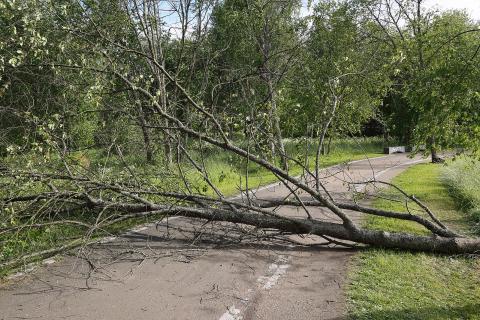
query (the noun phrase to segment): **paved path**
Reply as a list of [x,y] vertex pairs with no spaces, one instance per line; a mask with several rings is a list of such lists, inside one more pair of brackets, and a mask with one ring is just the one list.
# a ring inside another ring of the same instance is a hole
[[[237,241],[244,227],[231,225],[227,228],[218,223],[214,225],[179,217],[170,219],[159,224],[141,227],[121,237],[90,249],[84,254],[89,257],[89,261],[75,257],[65,257],[58,261],[39,268],[30,274],[8,282],[0,287],[0,319],[177,319],[219,319],[224,320],[245,319],[343,319],[345,307],[343,291],[347,267],[354,250],[337,248],[312,248],[290,245],[283,242],[263,242],[256,239],[245,239],[241,242]],[[387,181],[413,163],[420,162],[419,158],[411,159],[402,154],[351,163],[346,171],[329,178],[327,188],[339,196],[346,194],[345,186],[342,180],[350,179],[357,181],[369,179],[374,175]],[[278,197],[288,192],[284,186],[275,185],[258,191],[256,196],[260,198]],[[304,214],[296,208],[282,208],[280,213],[293,216]],[[311,212],[315,217],[330,216],[325,210],[316,209]],[[300,239],[304,241],[320,241],[317,239]],[[330,169],[324,173],[329,174],[336,169]]]

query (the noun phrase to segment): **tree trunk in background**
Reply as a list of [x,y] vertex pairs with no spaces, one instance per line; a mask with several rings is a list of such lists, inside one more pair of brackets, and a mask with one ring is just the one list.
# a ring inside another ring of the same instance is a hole
[[286,171],[288,170],[288,163],[282,138],[279,115],[278,115],[276,95],[274,83],[275,72],[271,70],[269,63],[271,60],[272,52],[271,54],[272,47],[271,38],[272,34],[267,21],[265,21],[261,35],[257,40],[260,47],[262,58],[262,63],[259,76],[266,83],[268,92],[267,102],[270,102],[269,114],[270,118],[269,120],[273,131],[273,138],[271,144],[272,157],[275,158],[277,148],[280,155],[282,169]]
[[431,158],[431,162],[434,163],[443,163],[444,161],[444,159],[439,156],[438,157],[437,150],[435,143],[435,138],[433,135],[430,139],[430,144]]
[[152,147],[150,133],[147,127],[147,122],[146,122],[144,109],[141,105],[139,108],[139,120],[142,131],[144,143],[144,148],[147,162],[149,163],[153,163],[154,162],[153,149]]
[[335,115],[339,100],[337,96],[334,96],[334,99],[332,108],[331,113],[329,117],[325,123],[321,133],[320,136],[319,141],[316,152],[315,165],[315,171],[316,185],[317,191],[318,191],[320,187],[319,182],[320,158],[321,153],[325,154],[324,153],[324,142],[327,131]]
[[[163,137],[163,144],[164,156],[164,160],[167,165],[171,165],[173,162],[172,154],[172,150],[171,141],[168,134],[168,131],[164,130],[167,132],[164,132]],[[165,121],[165,126],[168,126],[168,121]]]
[[[167,167],[173,163],[172,150],[172,142],[170,138],[170,133],[168,129],[169,123],[167,119],[163,119],[163,124],[166,128],[163,131],[163,142],[164,160]],[[165,111],[167,110],[167,97],[166,90],[165,77],[163,74],[159,74],[158,77],[159,84],[158,85],[160,93],[160,104],[161,108]]]
[[330,154],[331,149],[331,145],[333,137],[333,136],[331,133],[329,136],[327,145],[323,147],[323,155],[327,155]]
[[[276,101],[276,95],[272,83],[273,82],[269,79],[268,83],[268,87],[270,99],[271,107],[271,117],[270,121],[272,122],[272,126],[274,133],[274,139],[280,155],[282,169],[286,171],[288,170],[288,163],[285,151],[280,124],[280,121],[277,108]],[[276,150],[273,150],[274,155]]]

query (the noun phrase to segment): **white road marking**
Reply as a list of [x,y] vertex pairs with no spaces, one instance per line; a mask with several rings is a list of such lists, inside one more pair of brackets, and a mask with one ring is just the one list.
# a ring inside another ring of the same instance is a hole
[[114,236],[108,236],[110,237],[105,237],[99,240],[98,242],[102,244],[110,242],[116,239],[118,237]]
[[131,229],[129,232],[133,233],[137,233],[148,229],[149,228],[149,224],[148,226],[142,226]]
[[46,259],[48,260],[44,260],[43,263],[45,265],[50,265],[55,263],[57,261],[54,259]]
[[240,315],[241,311],[242,310],[235,308],[235,305],[230,306],[232,307],[228,307],[226,312],[221,316],[219,320],[241,320],[244,318]]
[[269,276],[265,277],[265,276],[261,277],[256,281],[260,282],[264,284],[262,289],[269,290],[275,286],[278,282],[281,276],[285,274],[290,265],[286,263],[288,262],[288,257],[282,256],[284,255],[279,255],[276,262],[272,263],[268,268]]
[[13,280],[20,277],[24,276],[29,273],[36,269],[38,267],[34,264],[36,263],[30,263],[25,266],[23,271],[21,271],[7,277],[6,279],[9,280]]
[[[279,255],[275,262],[271,263],[268,267],[266,276],[260,276],[257,280],[258,283],[262,284],[261,289],[267,291],[271,289],[276,285],[277,285],[281,277],[286,274],[287,269],[291,266],[287,263],[290,257],[282,255]],[[218,320],[240,320],[244,318],[241,314],[242,310],[235,307],[235,305],[233,305],[227,309],[227,311]],[[246,295],[242,300],[246,307],[251,297],[255,294],[255,290],[249,288]]]

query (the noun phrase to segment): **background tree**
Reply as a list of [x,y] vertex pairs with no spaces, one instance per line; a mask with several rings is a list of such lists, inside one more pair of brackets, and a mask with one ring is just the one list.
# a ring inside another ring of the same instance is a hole
[[[288,123],[293,123],[297,129],[296,135],[306,134],[305,128],[313,125],[314,135],[319,137],[316,156],[316,168],[318,168],[319,158],[327,133],[330,138],[336,135],[341,136],[347,136],[358,134],[369,119],[375,118],[377,108],[389,82],[384,68],[378,66],[384,59],[383,53],[378,50],[366,33],[366,27],[360,23],[358,9],[350,3],[339,3],[335,1],[322,1],[316,6],[313,14],[310,18],[312,22],[311,27],[302,58],[303,63],[293,72],[296,76],[292,79],[288,94],[297,111],[295,115]],[[286,108],[285,119],[290,117],[291,108]]]
[[[280,1],[272,0],[246,1],[228,0],[215,7],[212,32],[212,44],[220,53],[215,63],[225,83],[222,87],[241,88],[242,94],[231,95],[227,101],[248,106],[244,111],[243,116],[248,118],[262,128],[267,136],[272,157],[275,157],[277,148],[281,159],[283,168],[288,168],[283,140],[282,129],[280,122],[279,95],[287,74],[296,61],[295,57],[299,44],[297,29],[300,1]],[[221,94],[229,95],[228,89]]]
[[[379,43],[389,46],[391,59],[391,79],[395,82],[384,102],[390,118],[390,126],[402,127],[401,122],[411,125],[406,128],[398,130],[394,129],[400,138],[413,145],[417,149],[426,144],[434,162],[441,161],[437,155],[437,149],[456,147],[469,148],[474,150],[478,148],[475,135],[472,131],[473,118],[462,115],[467,109],[475,116],[472,108],[475,103],[476,89],[470,85],[471,76],[477,74],[478,56],[478,25],[469,19],[466,15],[459,12],[453,12],[441,14],[433,10],[426,9],[422,0],[383,0],[379,1],[367,1],[363,7],[367,15],[367,20],[374,20],[378,28],[373,32]],[[465,139],[466,134],[475,139]]]

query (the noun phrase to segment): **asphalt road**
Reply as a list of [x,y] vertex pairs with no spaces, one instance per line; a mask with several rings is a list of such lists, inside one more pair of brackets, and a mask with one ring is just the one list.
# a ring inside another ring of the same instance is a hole
[[[88,259],[71,256],[45,262],[43,266],[25,275],[18,275],[0,285],[0,319],[203,319],[343,319],[345,315],[344,288],[346,284],[346,272],[350,259],[355,253],[354,249],[309,247],[290,244],[281,240],[263,241],[245,236],[245,227],[222,223],[212,224],[180,217],[174,217],[155,225],[142,226],[120,237],[87,249],[82,255]],[[326,179],[328,189],[338,197],[349,198],[344,181],[361,181],[375,177],[387,181],[409,166],[422,160],[418,158],[411,159],[402,153],[379,158],[353,162],[340,173],[337,167],[324,171],[324,175],[334,175]],[[255,196],[266,199],[286,195],[288,190],[277,184],[258,190]],[[277,212],[297,217],[305,214],[297,208],[284,207]],[[336,220],[327,210],[316,209],[311,211],[312,216]],[[308,243],[318,242],[322,240],[307,236],[296,240]],[[357,220],[362,217],[354,215]]]

